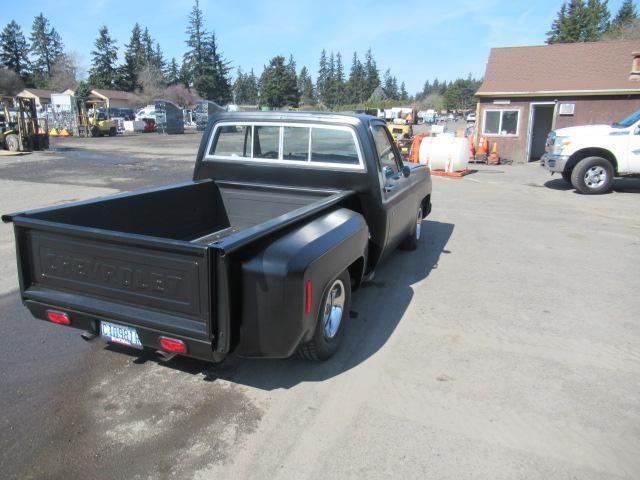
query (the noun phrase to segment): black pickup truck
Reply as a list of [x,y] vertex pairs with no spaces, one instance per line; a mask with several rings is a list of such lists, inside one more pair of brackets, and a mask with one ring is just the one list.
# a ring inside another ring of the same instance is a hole
[[164,359],[177,354],[217,362],[233,351],[240,356],[282,358],[296,353],[313,360],[327,360],[337,349],[350,306],[351,291],[372,275],[377,264],[398,246],[416,249],[422,221],[431,211],[431,179],[428,167],[404,163],[383,121],[364,115],[247,112],[217,114],[209,123],[200,144],[192,181],[43,209],[4,215],[2,221],[14,223],[21,298],[35,318],[81,329],[85,339],[101,338],[133,347],[157,350]]

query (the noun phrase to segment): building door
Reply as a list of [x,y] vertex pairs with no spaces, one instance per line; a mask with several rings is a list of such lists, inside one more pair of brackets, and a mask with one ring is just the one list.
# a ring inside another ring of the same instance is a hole
[[532,122],[531,130],[529,156],[529,161],[534,161],[539,160],[544,153],[547,137],[551,130],[553,122],[554,104],[532,104],[531,122]]

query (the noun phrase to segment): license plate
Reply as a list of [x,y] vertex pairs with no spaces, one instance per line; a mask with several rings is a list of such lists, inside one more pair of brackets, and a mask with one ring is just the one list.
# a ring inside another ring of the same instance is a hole
[[100,325],[101,331],[101,336],[112,342],[134,347],[139,348],[143,348],[139,338],[139,337],[135,328],[115,324],[108,322],[102,321]]

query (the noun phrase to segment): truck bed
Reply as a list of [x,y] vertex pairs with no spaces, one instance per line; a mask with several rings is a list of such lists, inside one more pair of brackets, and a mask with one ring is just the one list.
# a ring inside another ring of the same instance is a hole
[[194,340],[189,351],[202,358],[211,353],[211,343],[220,335],[222,327],[229,329],[229,319],[224,319],[227,300],[223,298],[229,283],[222,257],[260,238],[335,205],[351,193],[268,186],[260,186],[206,180],[190,182],[55,207],[2,216],[4,221],[14,221],[16,233],[22,299],[37,318],[43,318],[47,307],[61,307],[76,312],[76,327],[95,331],[96,320],[105,319],[136,327],[142,341],[164,332],[172,333]]

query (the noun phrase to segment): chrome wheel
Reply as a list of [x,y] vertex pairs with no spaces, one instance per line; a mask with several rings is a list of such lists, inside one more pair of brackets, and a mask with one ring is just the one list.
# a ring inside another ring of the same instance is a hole
[[340,279],[336,279],[333,283],[330,289],[325,302],[323,318],[324,334],[327,339],[333,338],[337,333],[341,323],[345,301],[345,288],[343,283]]
[[607,171],[601,166],[597,165],[590,168],[585,172],[584,179],[585,184],[590,188],[595,189],[601,187],[607,180]]
[[419,240],[421,235],[421,226],[423,218],[422,211],[422,207],[420,207],[418,211],[416,225],[415,235],[417,240]]

